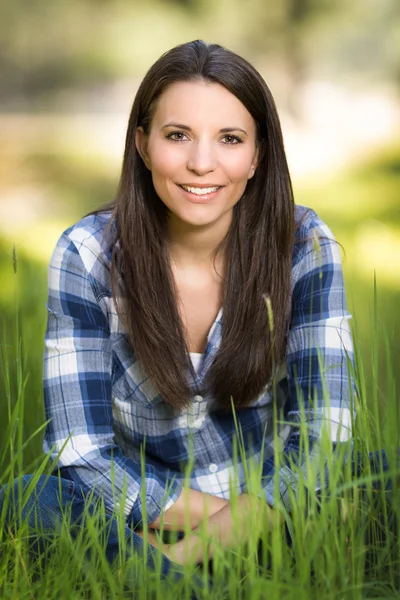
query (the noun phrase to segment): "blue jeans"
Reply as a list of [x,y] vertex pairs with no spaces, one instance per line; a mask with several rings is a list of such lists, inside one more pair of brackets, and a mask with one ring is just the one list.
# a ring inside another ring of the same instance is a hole
[[[71,481],[54,475],[49,476],[41,475],[21,511],[22,522],[27,523],[28,528],[43,535],[36,544],[36,548],[42,548],[44,538],[56,536],[61,526],[63,514],[70,511],[71,519],[70,537],[74,538],[82,528],[81,524],[85,514],[96,514],[96,506],[87,499],[90,490]],[[132,551],[145,559],[149,569],[155,570],[157,564],[161,563],[160,576],[163,580],[167,578],[175,582],[182,580],[184,576],[183,567],[171,561],[156,548],[148,544],[146,557],[144,553],[144,540],[126,525],[123,534],[125,539],[128,556]],[[108,562],[113,563],[120,553],[120,545],[119,541],[121,536],[116,519],[106,514],[106,526],[107,536],[105,551]],[[14,489],[10,491],[10,500],[6,517],[6,523],[15,523],[15,514],[18,510],[20,492],[24,494],[32,480],[32,475],[24,475],[22,479],[22,485],[14,480]],[[0,490],[0,515],[2,511],[7,486]],[[203,587],[202,580],[200,575],[191,579],[199,589]],[[135,574],[128,573],[129,585],[135,586]],[[192,595],[192,599],[196,599],[197,595]]]

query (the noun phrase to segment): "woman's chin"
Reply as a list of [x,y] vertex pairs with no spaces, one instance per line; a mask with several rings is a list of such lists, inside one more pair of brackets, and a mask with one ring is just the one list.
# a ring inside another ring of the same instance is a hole
[[181,230],[196,230],[219,228],[219,219],[202,219],[188,218],[176,217],[171,220],[171,225],[180,229]]

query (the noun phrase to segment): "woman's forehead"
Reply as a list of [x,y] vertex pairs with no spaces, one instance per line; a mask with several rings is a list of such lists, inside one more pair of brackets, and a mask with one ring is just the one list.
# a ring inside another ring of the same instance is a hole
[[184,124],[191,128],[205,123],[211,126],[215,125],[220,128],[229,127],[236,127],[244,129],[250,134],[255,128],[254,120],[245,106],[237,97],[220,84],[201,81],[193,81],[189,82],[176,82],[167,87],[158,100],[153,117],[153,126],[162,127],[169,123]]

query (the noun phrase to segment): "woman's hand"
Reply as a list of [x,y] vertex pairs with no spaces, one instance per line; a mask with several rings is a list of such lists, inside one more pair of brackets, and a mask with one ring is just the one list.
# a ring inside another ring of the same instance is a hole
[[182,566],[184,566],[189,563],[193,562],[190,555],[188,555],[187,548],[185,544],[185,537],[178,542],[171,544],[164,544],[164,547],[162,551],[169,560]]
[[[168,545],[163,543],[161,537],[152,532],[153,531],[148,530],[147,535],[147,539],[148,543],[155,547],[163,552],[162,548],[168,546]],[[135,530],[135,533],[141,537],[144,541],[144,531],[142,530]]]
[[203,562],[204,558],[204,546],[203,535],[207,544],[207,559],[213,558],[216,545],[229,549],[246,544],[252,536],[261,537],[264,531],[270,529],[276,524],[283,523],[283,515],[269,506],[265,500],[251,496],[247,494],[243,494],[237,498],[237,505],[235,509],[230,503],[213,515],[178,542],[174,544],[165,545],[163,551],[170,560],[184,566],[190,564]]
[[150,529],[160,529],[162,524],[164,531],[184,531],[188,527],[192,530],[196,528],[204,519],[210,517],[228,504],[228,500],[189,488],[183,488],[181,493],[177,500],[168,510],[161,514],[156,520],[149,524]]
[[[165,555],[168,559],[181,565],[185,565],[185,550],[184,546],[179,543],[181,542],[170,544],[165,544],[160,536],[148,530],[147,535],[147,542],[153,546]],[[144,539],[144,530],[135,530],[135,533]]]
[[[212,515],[178,542],[171,544],[164,544],[160,538],[149,530],[148,535],[148,541],[165,555],[170,560],[183,566],[190,564],[203,562],[204,556],[204,545],[203,536],[207,539],[207,559],[213,558],[215,544],[228,549],[235,548],[239,545],[246,545],[252,536],[261,536],[266,529],[271,529],[276,523],[283,524],[283,515],[278,511],[273,509],[262,499],[245,494],[241,494],[237,499],[237,504],[235,508],[229,502],[220,510]],[[143,539],[143,532],[136,531]]]

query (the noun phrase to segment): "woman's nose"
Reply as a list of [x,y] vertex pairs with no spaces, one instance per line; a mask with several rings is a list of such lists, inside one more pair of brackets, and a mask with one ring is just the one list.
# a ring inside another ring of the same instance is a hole
[[199,175],[205,174],[215,170],[217,163],[215,154],[215,150],[211,144],[207,142],[195,142],[191,148],[187,163],[187,168]]

